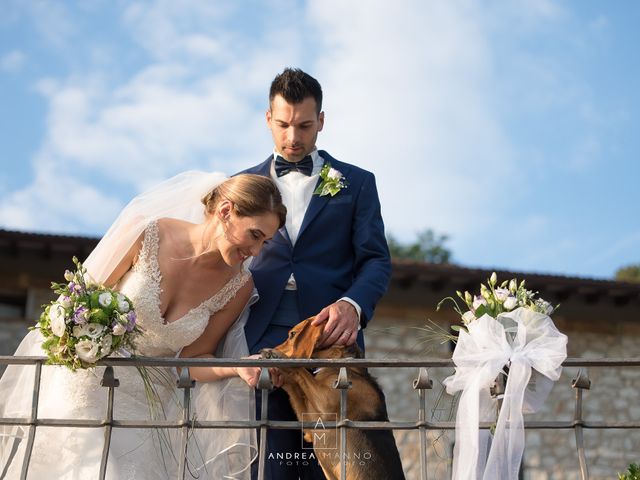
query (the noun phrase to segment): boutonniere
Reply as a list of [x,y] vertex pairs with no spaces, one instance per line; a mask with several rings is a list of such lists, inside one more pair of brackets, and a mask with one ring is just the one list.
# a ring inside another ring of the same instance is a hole
[[341,172],[331,167],[331,164],[327,162],[322,168],[320,175],[322,180],[313,193],[322,196],[329,195],[334,196],[341,190],[348,187],[348,183]]

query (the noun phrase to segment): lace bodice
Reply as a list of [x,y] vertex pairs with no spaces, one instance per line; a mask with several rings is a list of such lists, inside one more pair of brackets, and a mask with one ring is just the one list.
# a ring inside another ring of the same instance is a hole
[[143,242],[136,264],[123,278],[119,284],[119,290],[130,298],[134,305],[138,316],[138,324],[145,332],[136,340],[136,354],[148,356],[173,356],[200,336],[208,324],[209,318],[224,307],[250,278],[250,272],[243,270],[235,275],[226,285],[210,298],[187,312],[184,316],[168,324],[164,323],[160,306],[161,282],[162,278],[157,257],[159,246],[159,230],[157,221],[152,221],[145,230]]

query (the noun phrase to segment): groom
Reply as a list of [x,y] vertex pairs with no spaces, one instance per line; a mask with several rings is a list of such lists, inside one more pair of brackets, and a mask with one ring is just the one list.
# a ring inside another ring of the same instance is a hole
[[[317,80],[301,70],[287,68],[272,81],[269,97],[270,106],[265,116],[273,137],[274,151],[264,162],[243,172],[269,176],[276,182],[288,211],[286,224],[264,247],[250,267],[261,299],[252,308],[246,328],[246,336],[251,353],[280,344],[287,337],[289,329],[303,319],[316,315],[316,323],[326,322],[321,343],[326,346],[337,344],[349,345],[356,342],[364,349],[362,330],[372,317],[376,304],[387,288],[391,271],[389,256],[374,175],[366,170],[337,160],[324,151],[316,149],[316,139],[324,124],[321,87]],[[283,461],[287,453],[300,453],[299,458],[307,458],[310,450],[302,450],[301,433],[295,430],[269,430],[266,466],[266,479],[324,478],[320,468],[305,461]],[[286,393],[278,388],[269,397],[269,420],[296,420]],[[321,186],[335,187],[331,193],[316,191]]]

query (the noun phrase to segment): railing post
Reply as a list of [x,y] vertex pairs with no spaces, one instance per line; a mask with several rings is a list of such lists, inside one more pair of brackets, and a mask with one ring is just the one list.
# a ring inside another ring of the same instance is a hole
[[258,480],[264,480],[265,476],[266,450],[267,446],[268,414],[268,407],[269,393],[273,388],[273,384],[271,380],[268,368],[262,368],[256,388],[260,390],[261,394],[261,414],[260,437],[260,446],[258,462]]
[[24,457],[21,472],[21,480],[26,480],[35,438],[37,415],[39,399],[42,368],[42,361],[36,361],[35,366],[35,371],[34,386],[32,398],[32,406],[31,410],[29,434]]
[[181,446],[179,462],[179,466],[180,478],[184,479],[186,474],[188,441],[190,417],[190,396],[191,390],[195,385],[195,381],[191,380],[189,370],[189,368],[182,368],[179,379],[177,381],[177,387],[184,390],[184,394],[183,415],[181,431]]
[[508,368],[507,371],[499,373],[490,388],[490,394],[496,401],[496,422],[499,415],[501,408],[503,400],[506,387],[506,376],[508,373]]
[[341,469],[340,470],[340,479],[345,480],[347,477],[346,467],[347,467],[346,459],[347,455],[347,434],[346,425],[343,424],[347,417],[347,398],[348,390],[352,387],[351,382],[348,378],[348,373],[347,368],[341,366],[337,380],[334,384],[334,388],[340,390],[340,454]]
[[106,423],[104,439],[104,443],[101,461],[99,477],[100,480],[104,480],[106,476],[106,472],[112,432],[114,393],[114,388],[119,387],[119,380],[115,378],[113,366],[106,366],[101,382],[101,386],[108,388],[108,402],[106,416]]
[[429,378],[427,368],[421,367],[419,370],[419,375],[413,382],[413,388],[418,390],[419,400],[419,419],[420,453],[420,480],[427,480],[427,436],[426,413],[426,390],[433,388],[433,381]]
[[589,477],[584,447],[583,428],[584,421],[582,417],[582,398],[583,390],[590,389],[591,383],[587,373],[581,369],[573,380],[571,386],[576,390],[576,396],[574,420],[574,426],[576,441],[576,445],[580,468],[581,480],[588,480]]

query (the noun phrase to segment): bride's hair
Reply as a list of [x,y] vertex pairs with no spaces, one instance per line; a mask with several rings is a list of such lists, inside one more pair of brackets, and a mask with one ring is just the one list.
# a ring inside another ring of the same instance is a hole
[[285,225],[287,209],[282,202],[281,195],[274,182],[270,178],[253,174],[240,174],[226,180],[202,198],[202,202],[205,206],[205,211],[207,215],[213,214],[219,202],[225,199],[231,201],[235,213],[242,217],[249,217],[272,213],[278,217],[280,229]]

